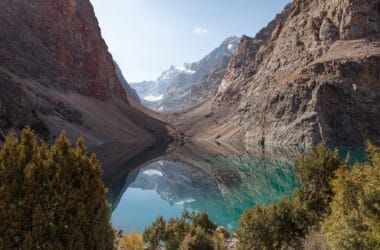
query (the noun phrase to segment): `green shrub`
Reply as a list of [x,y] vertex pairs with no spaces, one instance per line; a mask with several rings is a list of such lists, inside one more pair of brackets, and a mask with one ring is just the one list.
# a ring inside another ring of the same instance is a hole
[[297,181],[303,186],[296,194],[302,203],[308,207],[308,209],[314,212],[319,216],[329,213],[329,204],[333,195],[332,188],[330,184],[331,180],[334,178],[334,174],[337,169],[343,165],[339,158],[339,154],[337,150],[331,152],[324,144],[320,144],[313,148],[312,149],[312,153],[308,155],[304,155],[296,162],[295,166],[297,173]]
[[205,212],[201,212],[197,214],[196,214],[193,219],[193,225],[194,227],[198,227],[203,229],[209,234],[210,234],[214,233],[217,228],[217,225],[210,220],[207,213]]
[[51,148],[44,144],[38,144],[34,134],[30,129],[24,129],[22,133],[21,142],[13,132],[8,136],[0,150],[0,245],[5,249],[113,249],[114,239],[113,231],[109,221],[110,208],[106,202],[106,190],[102,181],[102,172],[99,164],[94,155],[88,158],[83,139],[78,140],[76,147],[72,148],[70,143],[63,133]]
[[120,241],[119,239],[118,249],[121,250],[144,250],[144,243],[142,235],[141,235],[137,233],[133,232],[129,234],[122,234]]
[[268,206],[256,206],[251,209],[244,212],[239,222],[240,227],[237,232],[239,241],[238,246],[239,249],[281,249],[285,247],[299,248],[302,244],[303,240],[307,233],[309,221],[307,211],[288,198],[283,198],[279,204]]
[[333,191],[335,194],[331,203],[332,214],[326,218],[322,224],[322,228],[327,238],[330,245],[333,249],[380,249],[380,154],[379,149],[370,144],[368,145],[370,162],[363,164],[357,163],[352,169],[346,168],[339,169],[336,179],[332,181]]
[[148,243],[149,247],[149,249],[156,249],[159,245],[160,241],[163,240],[165,233],[165,222],[162,216],[159,216],[156,220],[151,226],[144,229],[143,236],[144,241]]
[[[144,240],[149,243],[151,249],[156,249],[160,241],[163,241],[166,249],[170,250],[185,249],[214,249],[213,239],[212,241],[213,236],[216,232],[217,225],[210,220],[206,212],[202,212],[197,214],[191,213],[191,215],[186,209],[180,218],[172,219],[165,223],[162,217],[160,217],[149,227],[145,228],[144,233]],[[227,234],[227,230],[223,230],[223,233]]]
[[303,244],[304,240],[311,228],[319,223],[321,216],[329,213],[329,204],[332,198],[333,194],[332,188],[329,182],[334,178],[335,172],[342,164],[339,159],[339,155],[337,151],[329,151],[322,143],[313,148],[311,154],[302,156],[295,165],[297,173],[297,181],[302,185],[301,189],[295,190],[293,199],[284,198],[277,204],[267,206],[257,206],[244,212],[239,222],[238,237],[239,241],[238,245],[240,249],[267,249],[300,248]]
[[[239,222],[238,236],[239,242],[237,246],[241,249],[265,249],[302,248],[304,238],[311,232],[315,235],[314,240],[323,240],[324,236],[319,231],[322,223],[322,231],[325,235],[329,244],[332,249],[380,249],[380,149],[368,143],[369,162],[362,164],[357,163],[352,168],[348,167],[347,160],[340,163],[337,151],[329,151],[323,144],[313,148],[311,155],[305,155],[296,163],[297,179],[302,185],[301,189],[295,190],[293,199],[283,198],[280,203],[266,207],[258,206],[244,212]],[[312,237],[308,237],[310,245],[326,247],[322,242],[312,242]]]

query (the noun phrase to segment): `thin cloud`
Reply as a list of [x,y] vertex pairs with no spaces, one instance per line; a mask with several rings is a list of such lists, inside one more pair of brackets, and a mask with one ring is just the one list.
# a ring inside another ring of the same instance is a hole
[[201,27],[196,27],[193,32],[195,34],[200,35],[208,33],[208,29]]

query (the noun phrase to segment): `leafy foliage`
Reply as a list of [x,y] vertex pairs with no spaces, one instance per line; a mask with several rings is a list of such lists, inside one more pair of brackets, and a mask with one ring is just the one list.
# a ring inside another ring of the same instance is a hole
[[323,233],[325,233],[329,243],[333,249],[380,249],[380,150],[369,143],[368,149],[370,162],[363,164],[357,163],[352,169],[346,168],[339,169],[336,179],[332,181],[333,191],[335,194],[331,204],[332,213],[325,220],[322,224]]
[[149,227],[145,228],[143,235],[144,235],[144,241],[148,242],[151,249],[156,249],[162,240],[165,244],[165,248],[169,250],[184,249],[197,249],[202,250],[213,249],[213,236],[216,232],[217,225],[212,222],[208,217],[207,213],[203,212],[196,214],[190,214],[186,209],[180,218],[174,219],[170,219],[166,224],[162,217],[158,217],[156,221]]
[[330,183],[334,176],[335,171],[342,165],[342,163],[339,158],[339,154],[337,150],[333,151],[328,150],[324,144],[320,144],[313,148],[312,149],[312,153],[308,155],[303,155],[295,165],[297,173],[297,181],[302,184],[302,188],[296,192],[296,196],[299,197],[300,201],[308,207],[308,209],[314,212],[319,216],[329,213],[329,204],[333,196],[333,192]]
[[88,158],[83,139],[78,140],[76,147],[72,148],[70,143],[63,133],[51,148],[44,144],[38,144],[34,134],[31,129],[23,129],[20,142],[15,133],[10,133],[0,151],[0,245],[6,249],[103,249],[113,249],[114,239],[113,231],[109,221],[109,207],[106,201],[106,190],[102,181],[102,172],[99,164],[94,155]]
[[302,156],[295,166],[297,173],[297,181],[301,183],[302,187],[294,192],[294,196],[292,199],[284,198],[277,204],[269,206],[257,206],[244,212],[239,222],[240,226],[238,231],[239,245],[239,249],[281,249],[285,247],[296,248],[300,248],[310,228],[319,222],[319,217],[329,213],[329,202],[331,201],[333,194],[330,182],[334,177],[334,173],[342,164],[339,159],[339,155],[337,151],[329,151],[322,143],[313,148],[311,154]]
[[165,222],[162,216],[159,216],[153,224],[149,227],[145,228],[143,234],[143,238],[145,242],[149,243],[149,249],[157,249],[161,240],[163,239],[165,232]]
[[308,216],[307,211],[288,198],[283,198],[279,204],[273,205],[267,207],[261,206],[256,206],[251,209],[244,212],[240,220],[240,227],[238,230],[238,236],[239,240],[238,245],[239,249],[282,249],[284,246],[298,248],[302,243],[302,241],[308,231]]
[[380,249],[380,149],[369,142],[368,146],[369,162],[362,164],[357,163],[351,169],[348,165],[348,160],[340,162],[337,151],[330,151],[323,145],[316,146],[310,155],[305,155],[296,163],[297,179],[303,185],[300,189],[295,191],[293,199],[283,198],[280,203],[266,207],[256,206],[243,214],[240,220],[240,227],[238,231],[239,249],[266,249],[301,248],[305,237],[311,232],[319,233],[321,222],[323,231],[330,246],[334,249]]
[[137,233],[133,232],[129,234],[122,234],[121,238],[118,245],[118,249],[123,250],[144,250],[144,243],[142,235],[141,235]]

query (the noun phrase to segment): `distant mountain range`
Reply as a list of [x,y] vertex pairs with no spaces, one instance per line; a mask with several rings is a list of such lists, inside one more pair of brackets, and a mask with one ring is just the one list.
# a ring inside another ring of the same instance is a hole
[[[192,63],[185,63],[180,66],[172,66],[161,74],[156,81],[146,81],[138,83],[130,83],[131,87],[137,91],[143,105],[151,109],[162,112],[171,112],[180,109],[190,107],[196,105],[210,97],[216,94],[218,88],[224,75],[229,59],[235,51],[240,41],[240,38],[233,36],[223,41],[221,45],[206,56],[202,60]],[[207,90],[206,92],[198,91],[201,89]]]

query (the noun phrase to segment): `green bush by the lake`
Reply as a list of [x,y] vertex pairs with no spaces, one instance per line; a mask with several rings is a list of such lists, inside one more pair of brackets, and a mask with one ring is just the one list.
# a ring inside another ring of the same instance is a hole
[[106,190],[102,181],[102,172],[99,164],[94,155],[88,157],[83,139],[79,140],[74,148],[63,133],[50,148],[45,143],[38,143],[34,134],[30,129],[23,129],[20,141],[15,133],[11,133],[6,139],[0,150],[0,249],[114,249],[114,233],[109,221],[110,209],[106,201]]
[[[269,206],[256,206],[245,212],[240,219],[238,233],[238,249],[303,249],[305,245],[305,239],[310,233],[317,232],[323,233],[331,249],[380,249],[380,149],[368,143],[369,161],[365,163],[357,163],[352,167],[348,166],[349,159],[340,162],[338,152],[329,150],[323,145],[319,145],[312,149],[312,153],[308,155],[303,155],[296,164],[297,178],[301,185],[301,189],[295,190],[293,198],[284,198],[277,204]],[[317,246],[325,242],[314,242]]]
[[[115,239],[114,232],[109,222],[110,208],[106,201],[107,192],[102,181],[102,173],[101,168],[95,156],[88,156],[83,139],[79,139],[74,148],[63,133],[51,147],[39,142],[31,129],[23,129],[20,140],[17,134],[10,132],[0,150],[0,249],[114,249]],[[326,241],[331,249],[380,249],[380,149],[368,142],[368,161],[348,166],[349,158],[341,162],[338,152],[329,150],[323,144],[313,148],[310,154],[303,155],[296,163],[297,179],[300,188],[295,190],[292,198],[283,198],[279,203],[268,206],[256,206],[244,212],[239,222],[240,226],[237,232],[239,249],[303,249],[307,245],[318,246]],[[162,241],[167,249],[224,249],[224,240],[229,237],[228,232],[211,221],[206,213],[190,213],[185,210],[180,218],[165,220],[160,217],[140,235],[125,235],[119,239],[120,249],[142,248],[145,242],[150,249],[156,249]],[[319,242],[307,242],[310,238],[318,239]]]
[[180,218],[172,218],[166,222],[161,216],[149,227],[144,230],[143,237],[148,244],[150,249],[156,250],[162,240],[165,245],[165,249],[174,250],[180,249],[187,250],[192,249],[201,250],[224,249],[224,238],[229,236],[227,231],[221,227],[218,228],[216,224],[213,223],[205,212],[197,213],[190,213],[185,210]]

